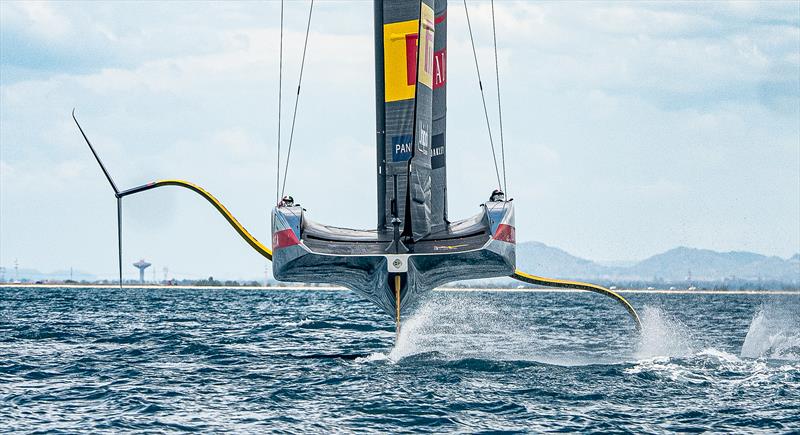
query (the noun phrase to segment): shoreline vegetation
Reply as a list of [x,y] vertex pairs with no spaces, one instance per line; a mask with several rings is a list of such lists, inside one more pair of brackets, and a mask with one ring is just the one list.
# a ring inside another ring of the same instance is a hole
[[[336,286],[290,284],[280,285],[225,285],[177,284],[173,285],[155,284],[125,283],[123,289],[196,289],[200,290],[215,289],[233,289],[279,291],[348,291],[346,287]],[[706,294],[749,295],[791,295],[800,296],[800,289],[707,289],[703,288],[687,289],[624,288],[623,288],[613,290],[619,293],[640,294]],[[503,287],[467,286],[447,286],[434,289],[434,291],[451,292],[508,292],[531,293],[571,293],[584,292],[586,290],[561,288],[549,288],[526,286]],[[73,288],[77,289],[104,288],[112,289],[119,288],[119,284],[99,283],[0,283],[0,289],[7,288]]]
[[[647,292],[697,293],[704,292],[716,293],[733,292],[782,292],[795,293],[800,292],[800,274],[796,280],[754,279],[734,277],[719,279],[688,278],[681,280],[648,279],[599,277],[582,277],[578,275],[573,279],[607,287],[610,290],[620,292],[640,291]],[[300,283],[280,282],[273,279],[253,280],[216,278],[209,276],[205,278],[146,280],[126,279],[122,282],[125,287],[142,288],[238,288],[284,290],[344,290],[344,287],[328,284]],[[551,288],[533,286],[508,278],[495,278],[453,282],[438,288],[438,290],[467,291],[509,291],[513,290],[526,291],[559,291]],[[74,279],[35,279],[24,278],[11,280],[0,278],[0,287],[17,286],[63,287],[119,287],[118,280],[105,278],[101,279],[80,278]],[[564,278],[559,273],[554,278]]]

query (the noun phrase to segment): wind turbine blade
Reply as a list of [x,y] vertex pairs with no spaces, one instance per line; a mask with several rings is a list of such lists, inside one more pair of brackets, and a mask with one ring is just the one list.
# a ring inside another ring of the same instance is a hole
[[79,129],[86,143],[90,149],[105,176],[110,184],[116,195],[118,195],[119,191],[109,173],[100,158],[78,121],[75,115],[75,109],[73,108],[72,112],[72,116],[74,121]]

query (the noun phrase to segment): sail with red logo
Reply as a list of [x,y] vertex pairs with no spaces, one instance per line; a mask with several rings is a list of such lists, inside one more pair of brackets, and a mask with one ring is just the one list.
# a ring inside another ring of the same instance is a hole
[[465,220],[450,221],[447,212],[446,155],[447,0],[375,0],[376,104],[377,224],[374,229],[360,230],[328,226],[313,222],[301,206],[283,202],[272,211],[274,277],[282,281],[331,283],[347,287],[375,303],[395,318],[399,327],[402,311],[424,292],[452,281],[513,275],[515,268],[514,206],[501,195],[496,194],[483,204],[477,214]]

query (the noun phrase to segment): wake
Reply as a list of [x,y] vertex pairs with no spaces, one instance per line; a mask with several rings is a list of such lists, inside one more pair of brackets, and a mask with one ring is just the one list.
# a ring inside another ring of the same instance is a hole
[[[642,331],[637,335],[624,325],[591,323],[581,324],[569,323],[562,312],[528,313],[508,301],[495,301],[461,295],[451,295],[425,300],[404,323],[395,345],[387,353],[379,352],[358,360],[362,362],[384,361],[399,362],[410,357],[451,361],[467,359],[478,359],[496,361],[527,361],[562,366],[574,366],[600,364],[635,364],[641,368],[668,363],[740,365],[750,360],[800,361],[800,321],[795,308],[775,302],[760,306],[751,320],[747,334],[738,353],[703,344],[697,332],[660,307],[646,306],[641,310]],[[616,332],[603,336],[595,333],[599,330]],[[547,319],[536,321],[536,314],[543,314]]]

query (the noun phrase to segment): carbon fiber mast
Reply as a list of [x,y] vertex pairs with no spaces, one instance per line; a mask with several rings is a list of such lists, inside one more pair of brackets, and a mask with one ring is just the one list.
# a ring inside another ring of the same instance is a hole
[[[403,232],[414,233],[414,239],[420,239],[426,234],[444,230],[447,225],[445,149],[446,111],[446,28],[447,2],[442,0],[375,0],[375,69],[377,178],[378,230],[390,233],[396,224],[393,220],[400,219]],[[415,209],[408,214],[408,207]]]
[[72,117],[85,141],[109,183],[113,190],[116,198],[117,204],[118,255],[119,283],[120,290],[123,286],[122,271],[122,196],[116,185],[102,161],[78,121],[75,114],[75,109],[73,108],[72,113]]

